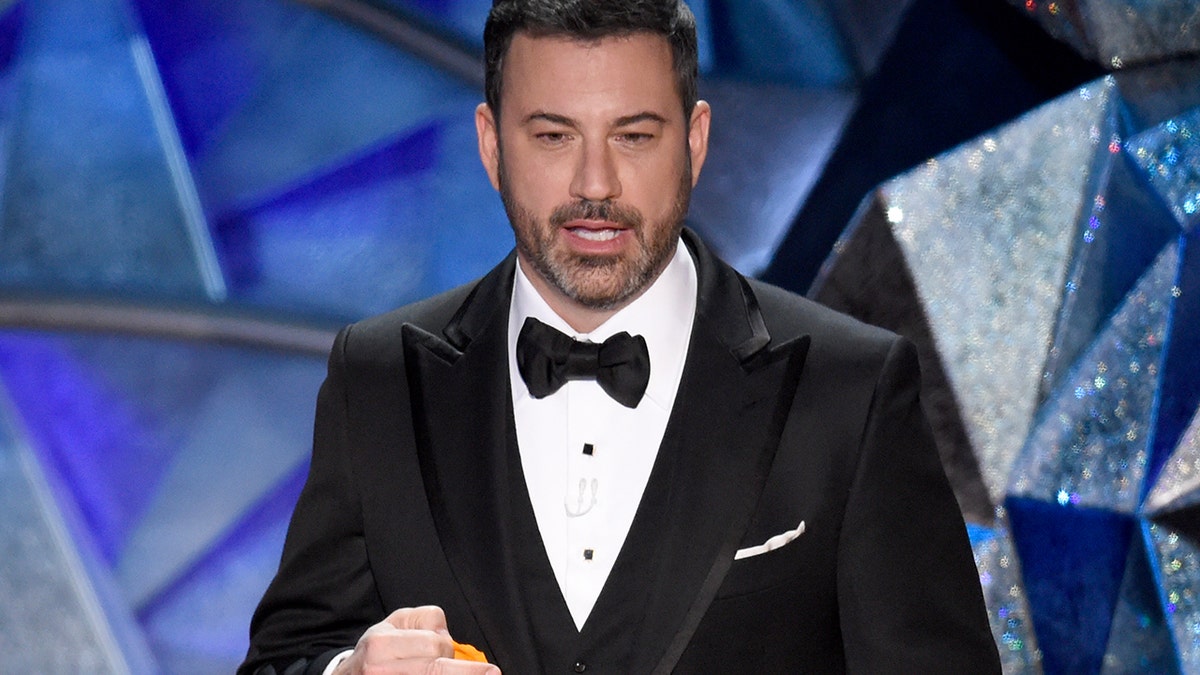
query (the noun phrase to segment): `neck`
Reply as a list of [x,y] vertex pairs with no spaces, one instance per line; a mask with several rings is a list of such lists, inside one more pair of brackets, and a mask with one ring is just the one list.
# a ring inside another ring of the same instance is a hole
[[640,293],[616,306],[608,309],[598,309],[584,305],[566,295],[539,275],[522,257],[518,256],[518,262],[525,276],[538,294],[554,312],[578,333],[590,333],[635,299]]
[[590,333],[595,330],[617,312],[620,308],[602,311],[586,309],[581,309],[569,303],[565,306],[560,306],[548,301],[551,308],[578,333],[585,334]]

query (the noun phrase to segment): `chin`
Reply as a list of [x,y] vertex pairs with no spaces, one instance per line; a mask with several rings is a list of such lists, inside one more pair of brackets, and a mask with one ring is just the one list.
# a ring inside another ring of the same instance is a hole
[[575,302],[590,309],[605,310],[617,309],[642,292],[648,285],[648,281],[629,278],[629,274],[605,275],[604,279],[589,278],[585,279],[576,279],[566,288],[560,288]]

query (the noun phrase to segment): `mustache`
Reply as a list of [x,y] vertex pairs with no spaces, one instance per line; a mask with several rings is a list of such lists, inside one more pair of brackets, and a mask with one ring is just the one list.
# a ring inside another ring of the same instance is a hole
[[612,222],[630,228],[636,229],[642,227],[643,219],[641,214],[636,208],[624,205],[608,200],[601,201],[587,200],[581,200],[561,205],[555,208],[550,217],[550,223],[556,227],[560,227],[573,220],[594,220]]

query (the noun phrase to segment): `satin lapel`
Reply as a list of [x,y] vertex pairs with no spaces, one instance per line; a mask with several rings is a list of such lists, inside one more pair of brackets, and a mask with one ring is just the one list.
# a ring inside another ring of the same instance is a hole
[[[771,466],[808,349],[807,336],[768,351],[752,371],[739,367],[725,350],[723,362],[715,362],[723,346],[698,334],[693,344],[697,361],[710,365],[693,369],[682,384],[672,431],[660,452],[665,452],[671,469],[663,476],[667,497],[665,522],[659,533],[658,581],[648,613],[656,620],[639,649],[649,660],[640,663],[637,672],[669,673],[685,648],[728,571],[753,514]],[[657,656],[658,666],[651,670]]]
[[521,469],[511,463],[509,454],[511,406],[507,366],[506,329],[513,267],[511,257],[481,282],[444,331],[444,338],[410,325],[404,326],[403,336],[420,464],[435,523],[447,560],[485,636],[496,660],[513,672],[538,672],[538,659],[528,630],[521,629],[526,617],[510,551],[518,544],[511,529],[511,473]]
[[750,286],[730,268],[712,257],[689,233],[685,236],[697,261],[700,284],[697,315],[683,377],[662,446],[646,492],[618,562],[593,614],[597,619],[595,630],[604,631],[604,602],[618,603],[617,596],[650,575],[646,612],[631,672],[669,673],[689,641],[730,566],[750,520],[770,468],[806,356],[809,341],[807,336],[782,344],[772,344]]

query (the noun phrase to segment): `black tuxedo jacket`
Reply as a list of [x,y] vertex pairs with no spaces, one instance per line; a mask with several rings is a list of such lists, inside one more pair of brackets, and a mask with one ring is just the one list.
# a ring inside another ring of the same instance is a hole
[[[343,329],[336,341],[318,400],[312,466],[289,529],[281,564],[251,623],[251,646],[242,673],[319,673],[333,655],[353,646],[363,631],[398,607],[437,604],[445,610],[453,637],[481,648],[508,675],[547,673],[999,673],[1000,669],[966,532],[920,407],[917,359],[909,342],[735,273],[687,231],[684,238],[699,268],[698,307],[682,382],[649,483],[616,564],[584,628],[576,630],[546,557],[528,497],[516,445],[505,342],[514,255],[476,283]],[[773,551],[735,560],[736,555],[804,522],[803,534]]]

